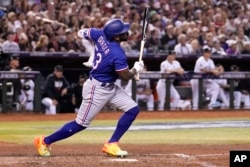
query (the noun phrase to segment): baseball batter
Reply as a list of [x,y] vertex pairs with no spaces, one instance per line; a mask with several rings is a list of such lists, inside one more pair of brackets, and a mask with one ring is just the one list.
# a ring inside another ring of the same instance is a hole
[[144,66],[144,61],[136,62],[131,70],[129,69],[125,53],[119,43],[128,39],[128,32],[131,24],[125,23],[119,19],[112,19],[104,25],[103,29],[89,28],[84,28],[77,33],[79,37],[93,41],[95,45],[95,53],[92,70],[91,70],[89,79],[84,83],[82,92],[83,100],[78,113],[76,119],[65,124],[62,128],[47,137],[41,136],[34,139],[35,145],[40,156],[50,156],[50,145],[55,142],[69,137],[87,128],[95,117],[107,103],[108,104],[116,108],[120,109],[124,112],[118,121],[118,123],[114,132],[110,139],[103,145],[102,151],[106,154],[114,156],[124,156],[128,155],[128,152],[120,149],[118,143],[120,139],[128,129],[136,117],[139,112],[139,108],[136,103],[121,87],[116,85],[115,82],[118,77],[127,81],[133,78],[139,72],[143,70]]
[[[160,68],[161,72],[166,73],[175,73],[181,75],[184,73],[184,70],[181,65],[180,62],[175,59],[175,52],[173,51],[171,51],[165,60],[161,63]],[[183,108],[188,107],[186,106],[191,104],[189,103],[180,103],[180,96],[178,92],[174,86],[173,83],[174,80],[171,80],[170,89],[170,94],[172,101],[170,104],[172,110],[173,109],[179,108]],[[164,110],[164,106],[166,97],[166,80],[164,79],[159,79],[157,83],[156,88],[159,100],[158,109],[159,110]],[[179,104],[183,105],[187,105],[185,106],[178,106]]]
[[[211,49],[209,46],[205,45],[203,48],[203,55],[197,59],[195,64],[194,71],[194,72],[199,73],[212,73],[215,75],[219,75],[222,71],[222,69],[218,68],[215,67],[214,61],[210,58],[211,56]],[[219,105],[221,104],[216,103],[216,101],[218,97],[220,89],[220,86],[212,79],[204,79],[203,82],[203,87],[210,90],[211,98],[209,105],[208,103],[208,108],[210,109],[221,106]],[[192,88],[193,110],[197,110],[198,108],[199,91],[198,86],[199,88],[198,79],[191,79],[190,83]]]

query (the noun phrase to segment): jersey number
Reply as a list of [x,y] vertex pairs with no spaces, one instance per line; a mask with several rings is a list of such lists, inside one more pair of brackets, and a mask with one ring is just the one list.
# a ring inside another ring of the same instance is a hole
[[102,55],[99,53],[97,53],[96,58],[94,62],[93,70],[94,69],[96,69],[101,61],[102,59]]

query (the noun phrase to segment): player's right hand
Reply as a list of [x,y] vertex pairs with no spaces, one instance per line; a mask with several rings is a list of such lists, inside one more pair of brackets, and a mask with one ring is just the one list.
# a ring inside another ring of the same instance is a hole
[[136,68],[136,71],[137,73],[143,71],[144,69],[144,63],[141,59],[141,61],[136,61],[133,67],[135,70]]
[[80,38],[84,38],[84,32],[87,30],[84,29],[82,29],[78,31],[77,36]]

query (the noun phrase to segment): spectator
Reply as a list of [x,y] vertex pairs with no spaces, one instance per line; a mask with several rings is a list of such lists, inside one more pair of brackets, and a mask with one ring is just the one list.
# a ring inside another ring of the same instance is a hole
[[42,13],[43,17],[51,20],[56,20],[56,16],[55,11],[56,10],[55,7],[55,3],[52,1],[47,1],[46,5],[46,9],[48,9],[43,12]]
[[[21,106],[21,108],[26,110],[29,111],[33,111],[34,107],[34,90],[35,84],[33,80],[31,79],[21,79],[21,94],[19,95],[19,99]],[[22,70],[22,71],[26,71],[28,72],[32,71],[31,67],[27,66],[25,66]]]
[[17,20],[15,20],[14,25],[15,25],[15,29],[18,27],[20,27],[24,29],[25,28],[27,28],[26,14],[23,12],[21,12],[17,14]]
[[60,45],[58,41],[59,41],[59,36],[57,32],[56,32],[52,34],[51,33],[50,39],[48,44],[48,48],[49,52],[59,52],[60,50]]
[[237,44],[237,48],[239,52],[242,52],[244,46],[244,42],[249,41],[249,37],[248,36],[244,34],[244,32],[243,28],[239,28],[237,34],[236,38]]
[[214,42],[212,49],[212,55],[221,56],[226,56],[227,54],[221,46],[221,44],[219,40],[215,39]]
[[213,33],[209,32],[205,34],[205,38],[204,45],[208,45],[211,49],[213,47],[214,41],[215,39]]
[[[182,75],[184,72],[184,70],[181,65],[179,61],[176,60],[175,53],[176,52],[173,51],[169,52],[167,57],[166,60],[163,61],[160,66],[162,74],[163,73],[173,73],[178,75]],[[175,110],[181,108],[186,108],[189,104],[190,106],[190,101],[188,104],[188,101],[184,103],[183,102],[180,98],[180,96],[173,84],[174,80],[171,80],[170,91],[171,101],[170,103],[171,109]],[[157,83],[156,87],[158,98],[159,99],[158,110],[164,110],[165,101],[166,97],[166,80],[164,79],[159,79]]]
[[20,48],[17,42],[14,41],[14,40],[16,36],[16,35],[13,31],[9,31],[8,33],[7,31],[7,40],[3,42],[2,47],[3,52],[16,52],[20,51]]
[[[197,59],[195,64],[194,71],[194,72],[199,73],[210,73],[215,75],[219,75],[221,73],[220,69],[216,68],[214,63],[212,59],[211,58],[211,49],[209,46],[205,45],[203,48],[203,55]],[[208,108],[211,109],[218,107],[220,107],[220,104],[216,103],[216,101],[218,98],[220,88],[218,84],[212,79],[204,79],[203,81],[203,85],[206,89],[210,89],[211,91],[211,99],[209,105],[208,103]],[[190,84],[191,82],[193,101],[192,100],[193,106],[193,110],[197,110],[198,108],[199,90],[197,89],[198,87],[198,79],[191,79]]]
[[228,38],[227,38],[225,34],[219,34],[218,39],[220,44],[224,51],[226,51],[229,47],[226,41],[227,41]]
[[192,51],[192,46],[186,42],[186,35],[184,34],[182,34],[178,36],[178,43],[179,44],[175,45],[174,50],[177,56],[183,56],[192,54],[193,50]]
[[243,49],[241,53],[242,54],[250,54],[250,41],[246,41],[246,43],[245,41],[243,45]]
[[146,50],[147,48],[147,53],[154,53],[158,51],[159,51],[159,50],[161,46],[161,42],[159,36],[159,31],[157,31],[154,27],[150,32],[150,37],[148,39],[146,44],[145,45]]
[[68,93],[69,83],[65,77],[63,75],[63,66],[59,65],[57,65],[56,67],[55,65],[54,71],[52,74],[48,75],[45,82],[43,95],[42,103],[45,107],[45,114],[49,114],[54,115],[58,112],[60,112],[63,99],[67,94]]
[[30,26],[32,27],[29,27],[27,31],[29,32],[27,33],[26,33],[28,38],[28,42],[29,41],[31,46],[31,50],[28,51],[32,51],[35,50],[36,46],[36,42],[38,41],[39,37],[38,33],[36,31],[36,27],[34,26]]
[[72,30],[68,29],[66,32],[66,41],[60,44],[61,48],[61,51],[66,52],[64,51],[69,52],[76,52],[81,51],[81,49],[77,43],[76,42],[74,36],[74,32]]
[[80,24],[79,23],[76,15],[73,15],[69,16],[69,25],[68,23],[69,28],[70,28],[75,31],[79,30],[80,28]]
[[39,39],[35,47],[35,51],[47,52],[48,50],[48,36],[46,35],[41,35],[39,38]]
[[165,35],[162,36],[161,40],[161,44],[162,44],[164,49],[167,50],[173,50],[175,45],[177,44],[177,38],[174,32],[174,26],[171,24],[167,26],[166,30]]
[[[38,35],[44,34],[49,35],[45,29],[49,28],[47,24],[44,25],[44,21],[49,22],[53,28],[53,30],[50,35],[58,31],[60,42],[65,41],[65,32],[66,28],[70,28],[76,32],[81,26],[88,27],[100,27],[106,22],[107,18],[122,18],[127,20],[127,22],[132,22],[138,25],[135,31],[141,31],[141,24],[143,12],[141,9],[145,6],[145,2],[134,2],[134,4],[126,1],[117,3],[116,1],[108,2],[104,1],[88,2],[90,1],[83,2],[78,0],[68,1],[42,1],[38,3],[26,0],[21,1],[17,0],[14,0],[8,8],[6,15],[1,18],[1,21],[5,22],[0,29],[0,33],[11,31],[15,32],[18,27],[22,27],[28,37],[32,47],[38,41],[38,37],[31,40],[30,37],[30,30],[34,28],[34,32]],[[211,33],[215,36],[223,33],[228,38],[233,33],[237,36],[229,39],[244,41],[249,37],[250,28],[248,22],[250,14],[246,1],[228,1],[208,1],[172,2],[164,1],[151,3],[152,10],[150,13],[150,22],[158,32],[157,35],[163,45],[165,50],[172,50],[177,43],[176,39],[180,34],[184,34],[188,35],[187,39],[188,43],[194,39],[198,39],[200,45],[203,46],[204,39],[201,37],[205,37],[203,33]],[[131,47],[135,50],[139,50],[139,43],[135,41],[131,41]],[[64,28],[60,29],[64,33],[59,33],[57,27],[60,23]],[[221,43],[221,47],[226,51],[228,46]],[[135,34],[133,39],[138,41],[138,36]],[[238,46],[239,51],[241,52],[242,46]],[[168,36],[175,36],[167,40]],[[166,27],[166,32],[163,32],[164,28],[162,27]],[[215,41],[214,40],[210,40],[211,44]],[[168,34],[169,32],[168,27],[172,33]],[[207,44],[211,47],[213,45]]]
[[8,24],[8,31],[12,31],[15,32],[15,28],[16,14],[15,12],[10,12],[7,14]]
[[196,55],[194,56],[198,56],[202,55],[202,48],[199,43],[197,39],[193,39],[195,40],[192,40],[190,44],[191,44],[192,48],[192,50],[193,50],[191,54]]
[[237,41],[230,39],[226,41],[228,42],[227,43],[229,47],[226,51],[227,55],[234,57],[237,57],[239,53],[239,52],[237,48]]
[[235,22],[234,21],[234,17],[233,16],[229,16],[225,24],[225,31],[228,32],[236,32],[237,28]]

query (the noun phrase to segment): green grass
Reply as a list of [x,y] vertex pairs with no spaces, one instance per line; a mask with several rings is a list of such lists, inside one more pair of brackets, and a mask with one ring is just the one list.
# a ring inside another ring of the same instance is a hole
[[[166,130],[128,131],[123,137],[121,141],[123,142],[135,144],[237,144],[250,143],[250,128],[210,128],[208,129],[188,129]],[[5,142],[21,144],[29,144],[33,142],[33,137],[41,135],[46,135],[50,134],[62,126],[66,121],[40,121],[32,122],[0,122],[0,141]],[[92,144],[102,143],[109,139],[113,131],[102,131],[86,129],[86,130],[79,133],[71,137],[66,140],[60,141],[61,144],[76,143],[94,143]],[[186,122],[193,121],[195,120],[165,120],[136,120],[134,124],[135,126],[137,124],[158,122]],[[106,121],[95,120],[91,126],[115,126],[117,120],[104,120]],[[199,119],[194,121],[209,121],[208,119]],[[213,120],[218,122],[218,119]],[[243,120],[242,118],[237,120]]]

